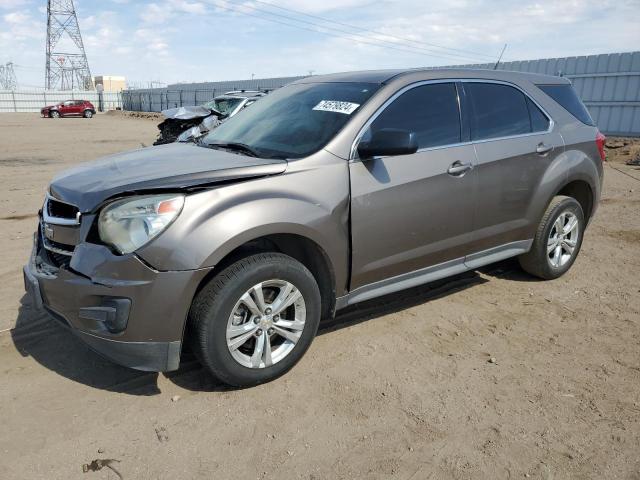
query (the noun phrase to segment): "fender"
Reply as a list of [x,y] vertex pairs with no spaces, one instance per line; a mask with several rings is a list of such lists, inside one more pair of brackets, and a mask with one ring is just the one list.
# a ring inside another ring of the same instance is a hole
[[311,168],[302,164],[292,166],[285,174],[226,185],[187,196],[182,214],[163,234],[139,251],[138,255],[146,262],[158,270],[167,271],[206,269],[214,267],[229,253],[246,243],[268,235],[279,234],[292,234],[304,237],[313,242],[325,252],[335,275],[337,290],[346,285],[349,259],[349,226],[348,222],[349,204],[349,192],[347,164],[342,158],[327,162],[325,155],[323,169]]
[[[553,197],[557,195],[565,186],[575,181],[585,181],[592,190],[593,205],[592,214],[594,213],[600,194],[600,186],[593,180],[600,177],[593,160],[586,152],[574,147],[562,153],[550,164],[532,196],[535,200],[530,205],[527,212],[527,218],[531,219],[532,225],[536,228]],[[531,232],[531,236],[535,235],[535,230]]]

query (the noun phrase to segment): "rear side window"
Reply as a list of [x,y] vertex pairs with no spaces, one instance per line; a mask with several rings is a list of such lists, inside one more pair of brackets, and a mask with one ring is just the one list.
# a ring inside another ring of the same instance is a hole
[[464,87],[470,101],[472,110],[471,119],[471,134],[472,140],[479,140],[503,137],[522,134],[531,133],[532,129],[527,99],[523,93],[517,89],[507,85],[488,83],[468,82]]
[[553,99],[580,121],[585,124],[591,126],[596,126],[588,111],[578,96],[573,86],[569,84],[564,85],[538,85],[539,88]]
[[417,136],[419,149],[461,143],[461,126],[457,90],[454,83],[437,83],[415,87],[404,93],[392,102],[373,122],[363,138],[365,142],[373,132],[386,128],[393,128],[402,129],[414,132]]
[[527,104],[529,111],[531,122],[532,132],[543,132],[549,130],[549,120],[546,116],[540,109],[532,100],[527,97]]

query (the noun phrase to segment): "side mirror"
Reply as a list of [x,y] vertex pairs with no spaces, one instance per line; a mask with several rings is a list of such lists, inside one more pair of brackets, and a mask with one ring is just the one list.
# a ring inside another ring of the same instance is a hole
[[358,154],[361,159],[369,159],[378,156],[392,156],[414,154],[418,149],[418,141],[417,143],[416,133],[401,129],[386,128],[377,131],[372,134],[371,140],[365,142],[361,142],[358,146]]

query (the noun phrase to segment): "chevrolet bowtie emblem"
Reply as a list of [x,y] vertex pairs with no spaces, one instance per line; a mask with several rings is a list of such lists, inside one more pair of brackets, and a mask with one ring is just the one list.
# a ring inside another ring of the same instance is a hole
[[47,224],[45,224],[44,229],[44,233],[46,238],[50,240],[53,240],[54,238],[54,231],[52,227]]

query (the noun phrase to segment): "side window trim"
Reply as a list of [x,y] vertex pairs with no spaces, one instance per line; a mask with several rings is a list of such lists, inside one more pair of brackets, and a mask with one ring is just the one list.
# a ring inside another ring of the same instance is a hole
[[[382,112],[395,100],[400,96],[411,89],[425,85],[441,83],[454,83],[456,87],[458,95],[458,103],[461,122],[462,134],[462,141],[458,143],[425,148],[417,150],[420,152],[477,143],[482,143],[522,137],[547,134],[552,132],[555,126],[554,118],[534,99],[525,91],[517,85],[506,81],[489,79],[466,79],[449,79],[427,80],[421,81],[404,86],[385,101],[371,116],[361,128],[353,141],[349,157],[349,161],[358,160],[357,151],[357,147],[366,131]],[[471,140],[470,131],[470,114],[471,114],[468,96],[464,89],[464,83],[488,83],[499,84],[509,86],[514,88],[521,92],[524,96],[536,105],[549,121],[549,125],[548,130],[479,140]]]
[[471,143],[471,108],[468,96],[464,87],[464,82],[457,80],[456,83],[456,87],[458,91],[458,97],[461,119],[462,135],[461,137],[464,144]]

